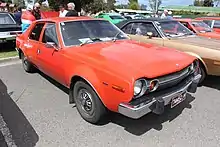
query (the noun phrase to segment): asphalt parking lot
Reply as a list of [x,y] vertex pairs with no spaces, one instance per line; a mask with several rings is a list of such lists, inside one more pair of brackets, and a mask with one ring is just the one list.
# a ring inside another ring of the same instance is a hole
[[[56,147],[60,146],[64,147],[100,147],[120,147],[131,147],[135,146],[140,147],[169,147],[173,146],[184,147],[188,146],[195,147],[220,147],[220,78],[214,77],[208,77],[204,85],[198,89],[197,93],[191,96],[189,94],[187,98],[181,105],[173,109],[166,108],[166,113],[160,116],[150,114],[138,120],[132,120],[117,114],[110,114],[108,120],[104,123],[100,125],[93,125],[86,122],[82,119],[73,105],[68,104],[68,94],[67,90],[52,80],[42,74],[37,73],[31,74],[25,73],[22,68],[21,64],[14,64],[0,67],[0,88],[1,92],[0,105],[0,111],[4,121],[10,130],[11,138],[16,145],[20,147],[31,147],[36,145],[38,147]],[[4,142],[4,141],[0,132],[0,147]]]

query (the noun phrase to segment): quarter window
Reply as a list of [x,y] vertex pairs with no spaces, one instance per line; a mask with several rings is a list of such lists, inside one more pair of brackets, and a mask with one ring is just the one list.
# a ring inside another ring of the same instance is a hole
[[203,20],[203,22],[210,26],[211,28],[212,26],[212,20]]
[[57,46],[58,44],[58,40],[56,31],[56,27],[55,23],[50,23],[46,24],[46,27],[44,32],[42,41],[43,43],[52,42],[56,43]]
[[40,35],[44,25],[44,23],[39,23],[38,25],[37,23],[33,29],[30,34],[29,39],[39,41]]

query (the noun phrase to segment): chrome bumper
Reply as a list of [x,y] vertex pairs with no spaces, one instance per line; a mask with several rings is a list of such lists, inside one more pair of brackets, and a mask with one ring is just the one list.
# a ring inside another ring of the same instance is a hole
[[164,92],[158,94],[137,104],[127,103],[120,103],[118,108],[118,112],[121,113],[121,114],[134,119],[137,119],[151,112],[158,114],[159,114],[163,113],[164,109],[164,106],[170,104],[171,100],[181,95],[182,95],[185,97],[186,97],[186,93],[195,93],[197,89],[197,86],[201,77],[201,75],[199,74],[197,75],[186,82],[187,83],[182,84],[179,86],[171,88],[171,90],[168,90]]

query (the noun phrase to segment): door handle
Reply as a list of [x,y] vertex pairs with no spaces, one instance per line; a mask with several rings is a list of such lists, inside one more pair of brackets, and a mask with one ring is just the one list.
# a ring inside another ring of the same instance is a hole
[[40,52],[40,49],[37,49],[37,54],[40,54],[41,50]]

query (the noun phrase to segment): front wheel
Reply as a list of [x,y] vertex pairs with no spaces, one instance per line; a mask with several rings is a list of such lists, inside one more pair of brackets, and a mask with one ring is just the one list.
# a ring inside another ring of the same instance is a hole
[[199,82],[200,87],[201,85],[205,79],[206,75],[205,69],[201,66],[200,66],[198,70],[198,73],[201,74],[201,78]]
[[23,69],[27,72],[30,73],[34,72],[34,68],[35,69],[33,65],[29,62],[27,58],[24,54],[25,53],[21,53],[21,57]]
[[86,83],[82,81],[78,81],[74,86],[73,90],[71,90],[73,97],[74,95],[74,100],[78,111],[83,119],[91,123],[96,124],[102,120],[104,115],[106,114],[106,109],[105,107],[96,93],[91,86]]

